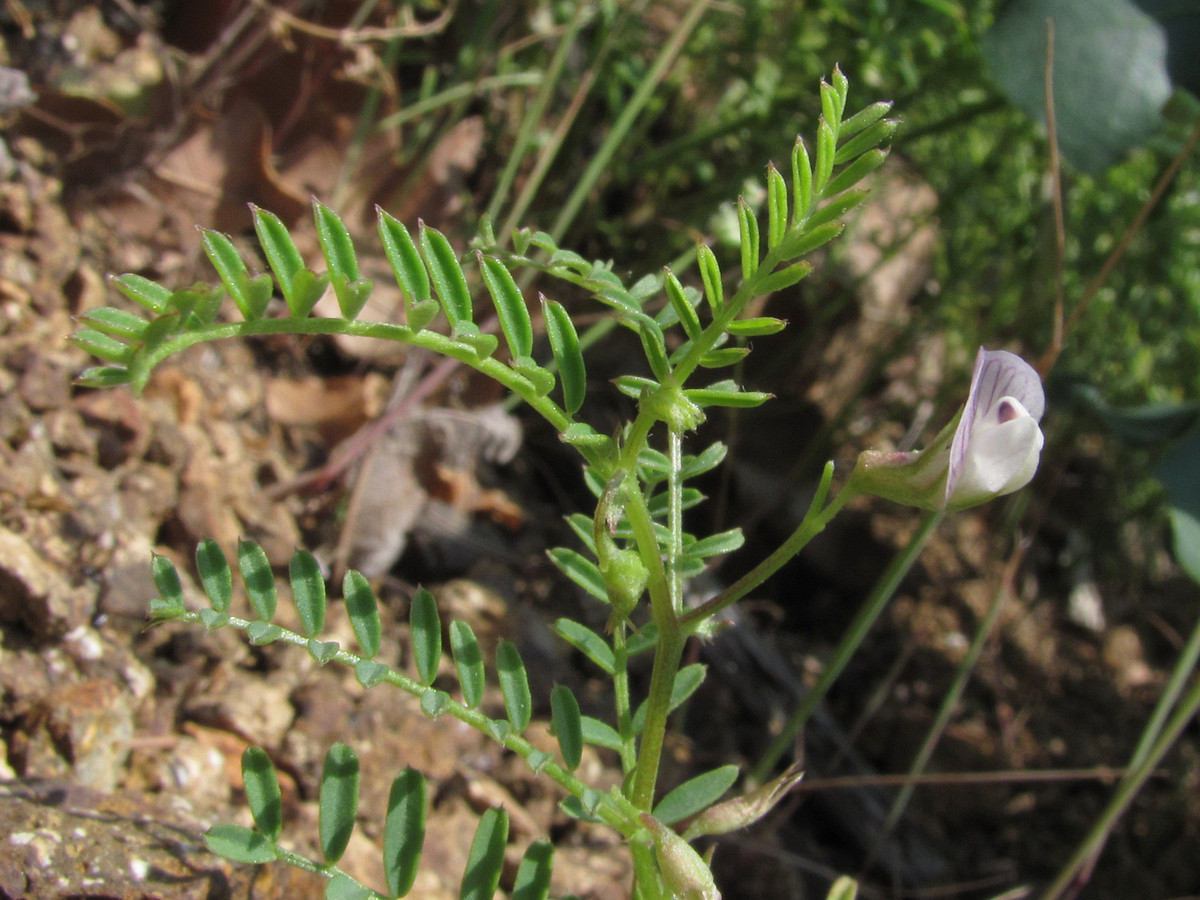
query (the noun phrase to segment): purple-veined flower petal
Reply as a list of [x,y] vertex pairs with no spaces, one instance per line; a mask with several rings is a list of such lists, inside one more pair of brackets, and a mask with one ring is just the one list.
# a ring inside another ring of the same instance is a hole
[[1004,351],[990,351],[980,348],[975,363],[968,399],[952,442],[945,491],[946,505],[961,508],[1022,487],[1031,479],[1036,469],[1044,438],[1038,425],[1044,412],[1045,400],[1041,380],[1034,368],[1017,355]]

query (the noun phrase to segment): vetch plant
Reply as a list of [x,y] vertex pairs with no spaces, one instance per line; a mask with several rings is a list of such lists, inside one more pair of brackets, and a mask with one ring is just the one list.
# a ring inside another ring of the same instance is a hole
[[[1018,488],[1031,478],[1041,444],[1042,394],[1036,374],[1010,353],[981,351],[964,413],[922,454],[865,455],[840,492],[828,503],[834,468],[828,464],[807,515],[790,539],[735,584],[691,608],[684,603],[686,584],[712,560],[742,546],[739,528],[700,538],[685,531],[683,512],[704,499],[690,481],[723,463],[724,444],[685,453],[684,439],[714,407],[753,407],[770,397],[708,372],[730,369],[787,325],[782,319],[748,314],[752,300],[794,286],[811,268],[802,258],[839,235],[841,217],[864,199],[863,179],[882,164],[896,125],[885,102],[845,117],[848,83],[839,70],[820,88],[822,112],[812,154],[801,139],[794,145],[787,174],[768,168],[764,221],[743,199],[738,205],[740,268],[726,273],[707,246],[697,249],[698,288],[668,269],[626,285],[610,263],[588,261],[541,232],[517,231],[508,250],[485,222],[469,256],[459,256],[445,235],[422,224],[415,231],[380,210],[378,237],[405,300],[402,323],[358,320],[373,285],[361,275],[352,238],[333,209],[313,203],[325,272],[309,268],[281,220],[254,207],[253,224],[271,274],[253,274],[227,236],[206,230],[202,242],[220,283],[173,291],[138,275],[122,275],[113,282],[144,314],[109,307],[89,311],[72,341],[107,362],[82,374],[83,385],[145,384],[157,362],[191,345],[220,338],[279,334],[364,336],[396,341],[449,357],[494,379],[545,419],[578,454],[596,507],[567,517],[580,546],[548,550],[564,574],[608,610],[604,634],[563,618],[554,630],[612,682],[613,709],[605,719],[584,715],[573,692],[560,684],[549,697],[557,755],[539,749],[525,737],[534,709],[526,667],[515,645],[501,641],[494,656],[503,709],[485,709],[485,657],[469,624],[454,620],[446,631],[459,689],[454,694],[433,686],[446,648],[436,599],[421,588],[410,605],[413,671],[399,671],[380,658],[382,624],[371,585],[358,571],[347,572],[340,588],[358,648],[323,640],[328,588],[312,553],[297,551],[286,575],[302,627],[293,631],[274,622],[278,586],[262,548],[246,540],[236,547],[236,563],[253,618],[232,615],[233,570],[220,546],[209,539],[197,548],[196,565],[210,608],[188,610],[177,570],[164,556],[152,561],[159,598],[151,605],[152,618],[238,628],[255,644],[282,642],[303,648],[322,664],[347,664],[367,690],[389,685],[409,694],[431,719],[449,715],[489,736],[563,791],[567,814],[614,828],[630,849],[634,873],[632,895],[643,900],[720,897],[706,859],[691,842],[745,826],[766,814],[801,776],[794,768],[732,800],[721,800],[739,779],[737,767],[721,765],[660,796],[658,778],[669,716],[705,678],[703,666],[682,664],[687,641],[713,633],[719,613],[766,579],[812,539],[851,497],[868,492],[929,508],[960,508]],[[255,827],[217,826],[207,836],[213,850],[246,863],[280,860],[326,875],[330,898],[403,897],[410,891],[420,862],[427,797],[423,776],[407,768],[392,782],[383,834],[382,888],[364,886],[337,867],[357,816],[359,772],[355,751],[338,743],[327,754],[320,787],[319,861],[283,846],[279,784],[263,750],[247,750],[242,767]],[[638,335],[648,369],[614,379],[616,388],[636,401],[636,415],[613,434],[600,434],[581,416],[589,389],[579,333],[567,306],[545,295],[564,282],[603,305],[617,323]],[[509,826],[505,811],[493,808],[481,817],[459,896],[490,899],[500,883]],[[552,863],[551,845],[533,842],[508,888],[520,900],[547,897]],[[612,751],[625,774],[621,788],[599,791],[576,775],[585,743]],[[651,652],[654,664],[646,697],[633,696],[630,660]],[[476,294],[484,294],[497,315],[499,337],[476,322]],[[532,305],[517,282],[520,269],[542,275],[542,296]],[[313,318],[310,312],[327,288],[335,293],[341,317]],[[535,317],[539,310],[553,363],[536,358]],[[854,883],[839,879],[830,896],[853,898]],[[236,321],[222,318],[226,295],[237,309]]]

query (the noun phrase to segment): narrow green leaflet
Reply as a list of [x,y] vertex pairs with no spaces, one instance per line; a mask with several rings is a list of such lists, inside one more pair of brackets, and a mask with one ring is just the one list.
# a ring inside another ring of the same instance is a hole
[[881,166],[886,161],[888,154],[885,150],[873,149],[864,153],[848,165],[829,182],[826,188],[826,196],[832,196],[852,187]]
[[314,199],[313,204],[318,240],[329,269],[330,277],[343,317],[351,320],[357,317],[369,296],[372,285],[370,281],[361,278],[353,243],[348,231],[340,217],[319,201]]
[[772,249],[780,243],[787,229],[788,221],[788,189],[784,178],[773,165],[768,166],[767,185],[768,225],[768,248]]
[[550,841],[538,840],[531,843],[527,849],[518,868],[510,900],[546,900],[549,894],[553,863],[554,848]]
[[319,276],[307,268],[287,229],[279,218],[271,213],[252,206],[252,216],[256,233],[268,263],[275,276],[293,318],[306,318],[323,293],[328,280],[328,275]]
[[[899,126],[898,120],[889,119],[870,123],[854,137],[840,146],[835,157],[835,163],[844,164],[866,152],[890,141]],[[881,107],[884,114],[890,108],[890,104],[883,103],[869,107],[853,117],[856,121],[862,113],[877,113]],[[839,137],[843,139],[848,136],[846,130],[851,120],[847,120],[839,133]]]
[[805,143],[802,138],[798,136],[795,142],[792,155],[793,201],[793,224],[798,224],[804,221],[810,213],[813,205],[812,186],[813,174],[810,160]]
[[134,353],[136,348],[127,344],[115,337],[92,328],[82,328],[71,335],[69,339],[70,343],[87,353],[106,361],[120,363],[127,362]]
[[363,656],[369,660],[379,653],[382,628],[376,598],[365,576],[355,570],[348,570],[343,578],[343,595],[347,613]]
[[671,306],[689,338],[694,339],[698,337],[702,331],[702,326],[694,307],[684,287],[675,275],[668,269],[664,269],[665,275],[664,284]]
[[567,577],[594,597],[605,603],[609,602],[603,579],[596,565],[576,551],[562,547],[549,550],[548,555],[551,560]]
[[450,643],[462,694],[464,705],[472,709],[476,708],[482,700],[485,686],[485,669],[479,645],[475,635],[468,623],[458,620],[454,620],[450,623],[449,632]]
[[749,337],[758,336],[773,335],[783,330],[787,324],[786,320],[770,317],[759,317],[735,321],[729,324],[727,331],[732,335]]
[[740,548],[744,543],[744,536],[740,528],[735,528],[716,534],[705,537],[685,546],[683,555],[690,558],[701,559],[731,553]]
[[715,802],[732,787],[738,777],[738,766],[726,765],[695,777],[680,785],[667,794],[656,806],[653,815],[664,825],[671,825],[703,810]]
[[276,773],[266,752],[259,747],[248,747],[242,755],[242,776],[247,803],[259,831],[273,841],[278,840],[282,829],[282,812],[281,793]]
[[[163,607],[180,610],[184,609],[183,590],[177,570],[172,561],[167,557],[155,554],[152,559],[152,577]],[[153,611],[161,612],[161,609]]]
[[141,336],[149,324],[147,320],[136,314],[112,307],[97,307],[79,316],[79,321],[106,335],[125,340],[135,340]]
[[472,302],[465,276],[454,251],[447,238],[435,229],[427,227],[422,222],[419,227],[419,240],[421,252],[429,271],[439,299],[453,330],[457,331],[460,325],[472,323]]
[[206,594],[212,607],[219,612],[228,611],[232,597],[232,574],[227,561],[216,540],[206,539],[199,544],[196,551],[197,568]]
[[374,900],[378,895],[373,891],[344,873],[338,872],[326,884],[324,895],[324,900]]
[[518,734],[523,733],[530,723],[532,713],[532,702],[527,673],[522,659],[515,645],[503,639],[497,647],[496,660],[501,690],[509,722]]
[[533,330],[528,308],[520,290],[508,269],[500,261],[477,252],[477,257],[484,282],[495,305],[503,333],[513,358],[530,357],[533,349]]
[[618,732],[605,722],[589,716],[581,716],[582,737],[585,742],[620,753],[623,747],[623,742]]
[[155,314],[163,314],[168,311],[171,298],[171,291],[143,276],[131,273],[118,276],[111,279],[112,284],[126,297],[138,303]]
[[581,718],[578,702],[569,688],[564,685],[556,685],[551,692],[552,725],[553,733],[558,741],[564,762],[569,770],[573,771],[580,765],[583,742]]
[[507,841],[509,825],[507,813],[503,809],[491,808],[483,813],[472,842],[460,889],[459,900],[492,900],[497,889],[504,863],[504,852]]
[[252,606],[261,620],[268,621],[274,616],[277,604],[277,590],[273,572],[263,549],[254,542],[246,540],[238,540],[238,560],[239,570],[248,596]]
[[349,841],[357,813],[359,782],[359,766],[357,757],[353,750],[345,744],[338,743],[329,748],[325,757],[319,791],[318,813],[319,817],[319,836],[323,857],[327,864],[336,863],[341,857]]
[[560,303],[543,298],[541,300],[546,329],[562,386],[564,408],[569,415],[574,415],[582,405],[586,391],[586,373],[578,336],[573,324],[564,307]]
[[394,897],[403,897],[412,889],[418,870],[425,834],[425,822],[427,803],[426,782],[421,773],[409,767],[397,775],[392,784],[389,794],[383,841],[383,858],[386,881],[389,893]]
[[[249,288],[249,274],[247,268],[230,239],[226,235],[205,228],[202,232],[202,241],[205,252],[227,291],[244,318],[250,321],[261,317],[262,308],[255,308],[260,298],[257,294],[251,299]],[[267,300],[270,295],[270,289],[268,285]]]
[[[419,307],[430,302],[432,298],[429,279],[424,264],[407,228],[398,220],[377,207],[380,238],[392,269],[403,295],[410,315],[414,306]],[[419,328],[410,321],[410,327]]]
[[324,625],[326,609],[326,593],[325,584],[318,562],[312,554],[299,549],[292,557],[289,567],[289,573],[294,602],[301,620],[305,635],[311,638],[320,632]]
[[414,593],[410,613],[410,623],[415,663],[419,678],[423,684],[430,685],[436,678],[441,656],[441,630],[440,619],[435,598],[427,589],[421,587]]
[[577,621],[566,618],[559,618],[554,624],[554,630],[565,640],[584,654],[609,675],[615,672],[615,660],[613,651],[607,640]]
[[246,864],[264,864],[274,861],[277,855],[274,843],[263,834],[245,827],[231,824],[221,824],[212,827],[205,834],[205,843],[211,852],[235,862]]
[[753,277],[759,268],[760,254],[760,236],[756,213],[743,198],[739,197],[737,208],[739,227],[740,254],[743,280],[748,280]]
[[714,313],[719,313],[724,304],[722,278],[718,263],[714,254],[707,246],[701,245],[698,249],[698,262],[707,300]]

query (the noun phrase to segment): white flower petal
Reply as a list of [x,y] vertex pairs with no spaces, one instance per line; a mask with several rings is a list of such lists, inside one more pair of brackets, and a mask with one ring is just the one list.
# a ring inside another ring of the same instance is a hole
[[1015,398],[1005,397],[990,411],[990,415],[979,421],[972,432],[962,468],[948,503],[952,507],[970,506],[992,497],[1010,493],[1026,485],[1036,472],[1044,437],[1038,423]]

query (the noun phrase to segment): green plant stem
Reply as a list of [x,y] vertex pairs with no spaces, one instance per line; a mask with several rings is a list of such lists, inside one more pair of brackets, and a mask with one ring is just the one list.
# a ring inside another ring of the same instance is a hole
[[668,526],[670,537],[667,559],[668,585],[671,597],[671,606],[676,616],[682,611],[682,578],[680,572],[680,562],[683,550],[682,495],[683,486],[680,477],[682,465],[682,433],[675,429],[670,429],[668,441],[668,454],[670,467],[667,487],[669,503]]
[[636,739],[632,725],[633,716],[630,699],[627,644],[627,625],[623,622],[616,624],[613,633],[613,671],[614,706],[618,733],[621,738],[621,748],[620,753],[623,773],[627,774],[634,769],[637,759]]
[[1200,709],[1200,679],[1195,679],[1161,733],[1151,746],[1140,764],[1128,770],[1119,783],[1109,803],[1093,824],[1090,831],[1047,889],[1042,893],[1042,900],[1057,900],[1094,861],[1101,851],[1110,833],[1142,787],[1188,724]]
[[670,708],[670,701],[687,636],[673,623],[666,631],[660,630],[646,706],[647,711],[630,795],[630,799],[635,807],[648,812],[653,809],[654,797]]
[[417,332],[404,325],[333,318],[311,318],[297,319],[288,317],[216,324],[180,333],[164,341],[137,361],[138,367],[134,372],[135,384],[139,388],[156,364],[171,355],[195,344],[232,337],[247,337],[286,334],[303,335],[348,335],[375,338],[420,347],[457,360],[497,381],[519,396],[561,433],[571,424],[571,418],[555,403],[546,396],[540,396],[526,380],[508,366],[492,357],[480,358],[470,346],[433,331],[425,330]]
[[782,545],[751,570],[719,594],[680,617],[680,626],[691,632],[760,585],[803,549],[858,492],[852,481],[847,483],[838,495],[828,506],[824,506],[833,475],[833,465],[831,461],[826,467],[814,498],[802,522]]
[[497,89],[512,87],[531,87],[540,85],[544,77],[542,72],[517,72],[484,77],[472,82],[455,85],[426,98],[384,118],[377,124],[377,130],[389,130],[400,126],[440,107]]
[[321,875],[329,879],[340,876],[349,880],[368,893],[366,900],[386,900],[386,896],[377,892],[348,874],[335,865],[323,865],[303,855],[287,849],[273,842],[273,847],[277,860],[299,869]]
[[[781,758],[790,749],[807,722],[812,712],[842,672],[922,551],[926,542],[944,516],[944,512],[928,512],[910,542],[894,558],[840,641],[817,683],[809,690],[794,709],[785,726],[754,769],[750,779],[757,784],[765,783]],[[847,487],[853,484],[852,478]]]

